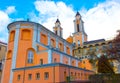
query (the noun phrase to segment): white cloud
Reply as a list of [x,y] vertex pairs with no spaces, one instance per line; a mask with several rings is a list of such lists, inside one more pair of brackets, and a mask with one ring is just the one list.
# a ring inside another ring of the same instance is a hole
[[98,4],[97,6],[91,9],[86,12],[82,12],[85,14],[83,14],[84,18],[83,17],[85,24],[85,29],[88,34],[88,36],[89,40],[93,40],[102,38],[109,39],[113,37],[114,37],[115,33],[116,35],[116,30],[120,29],[120,10],[119,12],[120,7],[120,3],[113,1],[106,1],[106,2]]
[[8,33],[7,26],[12,20],[9,16],[8,14],[10,14],[14,12],[15,10],[14,6],[10,6],[5,10],[7,11],[4,11],[0,10],[0,40],[7,43],[8,39]]
[[[92,8],[88,10],[84,9],[86,8],[80,10],[80,12],[82,16],[82,18],[85,23],[84,22],[85,28],[86,33],[87,31],[88,36],[88,40],[93,40],[98,39],[105,38],[105,39],[113,37],[116,32],[117,29],[120,29],[120,13],[119,9],[120,7],[120,3],[116,0],[117,1],[109,0],[107,1],[99,4]],[[70,34],[70,32],[74,33],[74,26],[73,21],[75,18],[75,14],[77,13],[73,10],[72,6],[68,6],[63,2],[58,2],[56,3],[52,1],[36,1],[34,4],[36,9],[39,13],[39,15],[36,15],[36,14],[32,12],[30,15],[32,17],[34,17],[30,19],[32,20],[40,23],[49,29],[52,30],[52,29],[57,18],[58,15],[60,20],[64,35],[63,33],[64,38],[67,38]]]
[[30,13],[30,17],[34,17],[30,19],[33,21],[35,21],[40,23],[52,31],[54,26],[56,25],[54,24],[57,18],[58,17],[61,23],[61,27],[63,28],[63,33],[65,33],[67,34],[64,34],[64,38],[67,38],[70,34],[70,32],[73,32],[74,28],[73,29],[73,25],[74,27],[73,22],[75,14],[75,13],[72,8],[71,6],[67,6],[66,4],[62,2],[58,2],[56,3],[52,1],[37,1],[34,3],[35,5],[36,10],[40,13],[39,14],[38,16],[33,13],[34,12]]
[[6,10],[5,12],[8,14],[14,13],[16,11],[15,6],[9,6]]

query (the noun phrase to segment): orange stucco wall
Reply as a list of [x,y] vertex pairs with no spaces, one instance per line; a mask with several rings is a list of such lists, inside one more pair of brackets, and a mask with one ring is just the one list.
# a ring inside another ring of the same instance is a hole
[[[55,69],[54,73],[53,70],[54,67],[44,67],[46,68],[41,68],[33,69],[22,71],[16,71],[14,74],[14,78],[13,83],[19,83],[23,82],[23,75],[25,79],[24,78],[24,83],[41,83],[39,82],[44,83],[53,83],[53,79],[54,77],[56,81],[59,81],[58,77],[59,79],[59,75],[57,74],[58,72],[57,73],[58,69],[56,66]],[[49,79],[45,80],[44,75],[45,72],[48,72],[49,74]],[[40,79],[38,80],[36,80],[36,75],[35,77],[36,73],[40,73]],[[19,80],[18,82],[17,77],[20,73],[21,77],[22,75],[21,80]],[[32,74],[32,78],[30,81],[28,78],[28,74]],[[55,77],[52,76],[55,75]],[[24,74],[24,72],[25,72],[25,73]]]
[[[28,69],[24,71],[25,70],[18,70],[14,72],[14,78],[13,83],[19,83],[23,82],[23,79],[24,81],[24,83],[40,83],[38,82],[45,83],[51,83],[56,82],[54,83],[59,82],[64,82],[66,81],[66,77],[69,76],[71,76],[71,71],[73,74],[71,78],[72,81],[79,80],[88,80],[89,75],[94,74],[90,72],[87,72],[86,70],[86,72],[82,70],[80,70],[73,68],[62,66],[53,66],[51,67],[47,67],[32,69]],[[49,78],[46,80],[45,81],[44,74],[46,72],[50,73],[49,74]],[[40,79],[37,80],[35,75],[37,74],[35,73],[40,73]],[[28,78],[28,74],[32,74],[32,78],[30,81]],[[19,75],[20,75],[21,75],[21,79],[19,81],[17,77]],[[66,75],[63,73],[66,72]],[[80,74],[80,76],[77,75]],[[24,75],[24,79],[23,78]]]
[[[48,51],[49,48],[47,48],[48,42],[48,34],[43,32],[40,32],[40,43],[36,43],[34,46],[36,46],[37,49],[37,50],[32,47],[33,45],[33,39],[32,39],[34,34],[33,33],[34,30],[32,25],[26,24],[22,24],[20,25],[19,34],[17,51],[16,64],[16,68],[33,67],[37,65],[39,65],[41,66],[48,63],[49,56]],[[74,76],[75,72],[77,76],[79,72],[86,72],[76,68],[70,68],[63,66],[50,66],[50,67],[32,68],[24,70],[18,70],[14,71],[13,76],[13,83],[22,83],[24,79],[24,83],[53,83],[54,81],[57,82],[62,82],[66,81],[66,76],[70,76],[70,74],[72,71]],[[64,46],[64,41],[60,40],[58,40],[58,47],[60,48],[59,51],[62,51],[60,52],[55,51],[57,52],[52,51],[52,55],[51,55],[53,62],[51,64],[53,63],[55,58],[56,58],[56,63],[60,63],[60,53],[65,51],[64,50],[64,47],[66,47],[66,53],[70,55],[70,50],[71,50],[69,45]],[[3,83],[9,83],[10,74],[11,66],[11,60],[13,59],[8,59],[10,60],[6,60],[6,63],[4,69],[5,70],[3,79]],[[63,55],[65,54],[63,53],[62,54],[63,58],[62,59],[62,63],[68,65],[69,61],[69,58],[71,58],[71,62],[72,66],[76,67],[76,59],[74,58],[72,59],[71,57]],[[34,54],[33,63],[29,63],[27,62],[28,58],[28,51],[31,50],[32,50]],[[11,51],[13,53],[14,44],[13,40],[11,39],[12,41],[9,41],[8,46],[8,51]],[[48,80],[44,79],[44,72],[48,72],[49,74],[49,78]],[[40,79],[38,80],[36,80],[35,75],[37,72],[40,73]],[[54,41],[54,46],[56,46],[56,41],[54,37],[50,37],[50,41],[52,38]],[[30,80],[28,80],[28,74],[32,74],[32,79]],[[79,80],[82,78],[80,78],[76,76],[75,79],[75,80]],[[20,80],[17,79],[18,75],[22,75],[21,76]],[[43,60],[43,64],[40,65],[40,61],[41,59]],[[30,28],[25,28],[22,26],[27,26]],[[79,39],[81,38],[81,36],[79,37],[75,36]],[[87,65],[89,64],[84,65],[89,67],[87,68],[91,68]],[[14,37],[14,35],[12,35],[12,39]],[[59,45],[61,42],[61,48]],[[85,79],[83,75],[83,78],[81,79]],[[73,65],[72,62],[72,61],[74,61]],[[42,44],[44,44],[45,45],[41,45],[42,42]],[[37,48],[37,46],[38,46],[40,47]],[[11,57],[13,55],[12,53]],[[68,51],[67,49],[68,47]]]

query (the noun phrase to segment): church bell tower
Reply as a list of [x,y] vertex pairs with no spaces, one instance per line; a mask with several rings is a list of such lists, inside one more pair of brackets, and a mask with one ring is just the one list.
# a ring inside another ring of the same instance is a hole
[[62,29],[61,24],[58,18],[55,23],[55,26],[53,28],[54,33],[59,36],[62,37],[63,35],[63,27]]
[[87,41],[87,34],[85,32],[84,27],[84,23],[81,16],[79,12],[77,12],[75,18],[74,22],[73,20],[74,24],[74,29],[73,38],[73,42],[76,46],[80,46],[84,44],[83,43]]

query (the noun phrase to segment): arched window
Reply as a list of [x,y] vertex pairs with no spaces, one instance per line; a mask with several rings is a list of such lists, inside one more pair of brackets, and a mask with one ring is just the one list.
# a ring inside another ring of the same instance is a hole
[[41,34],[41,38],[40,39],[42,40],[40,40],[42,44],[48,45],[47,44],[47,40],[48,42],[47,37],[45,34]]
[[63,51],[63,47],[62,43],[59,43],[59,50],[62,51]]
[[55,43],[54,39],[51,39],[51,46],[54,47],[55,47]]
[[77,32],[79,32],[79,24],[77,24]]
[[70,54],[70,48],[68,47],[66,47],[66,50],[67,54]]
[[80,41],[78,39],[78,46],[80,46]]
[[12,51],[10,49],[7,54],[7,60],[12,58]]
[[33,53],[34,55],[33,51],[29,50],[31,51],[28,51],[28,63],[33,63]]
[[9,41],[11,41],[9,42],[14,41],[15,33],[15,31],[11,31],[10,34],[10,35]]
[[72,66],[74,66],[74,61],[72,61]]
[[40,59],[40,65],[43,65],[43,59]]
[[54,57],[54,63],[58,62],[57,61],[56,57],[55,59]]
[[64,73],[64,78],[66,81],[67,74],[65,70]]

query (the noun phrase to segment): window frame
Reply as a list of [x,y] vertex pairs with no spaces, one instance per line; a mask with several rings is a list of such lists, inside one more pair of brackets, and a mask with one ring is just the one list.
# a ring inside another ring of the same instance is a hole
[[28,74],[28,80],[32,80],[32,74]]
[[44,79],[47,80],[49,79],[49,72],[44,72]]
[[17,80],[19,81],[21,79],[21,75],[19,74],[18,73]]
[[32,50],[29,50],[28,53],[27,58],[28,58],[27,62],[30,64],[33,63],[34,54]]
[[43,65],[43,59],[40,59],[40,65]]
[[36,80],[39,80],[40,78],[40,73],[36,73]]

